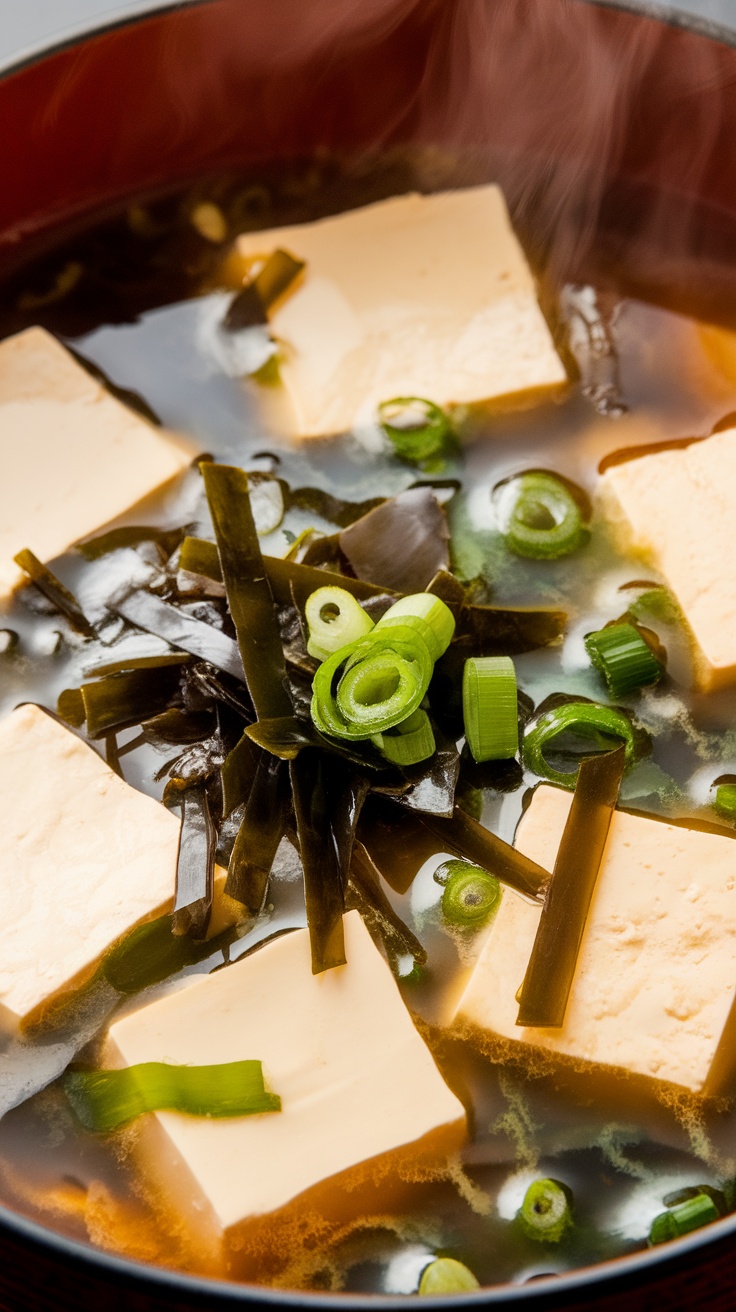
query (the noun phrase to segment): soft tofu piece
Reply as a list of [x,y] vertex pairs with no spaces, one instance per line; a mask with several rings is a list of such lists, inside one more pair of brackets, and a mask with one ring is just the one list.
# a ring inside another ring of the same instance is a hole
[[694,638],[697,684],[708,692],[736,681],[736,566],[734,562],[733,541],[736,518],[736,427],[686,447],[649,454],[608,469],[600,479],[601,504],[625,545],[660,570],[679,603]]
[[247,1228],[265,1220],[271,1228],[291,1212],[303,1217],[314,1209],[334,1220],[360,1214],[356,1170],[407,1149],[415,1158],[436,1158],[458,1147],[465,1133],[464,1107],[446,1085],[411,1020],[389,969],[355,910],[344,917],[347,964],[313,976],[307,930],[294,931],[267,944],[232,965],[115,1022],[109,1032],[107,1065],[124,1066],[149,1061],[204,1065],[253,1058],[262,1060],[266,1085],[282,1097],[281,1113],[212,1121],[164,1111],[142,1118],[138,1158],[200,1250],[207,1249],[214,1264],[225,1248],[248,1248]]
[[24,577],[12,558],[26,546],[45,562],[64,552],[73,542],[98,529],[186,468],[193,455],[180,440],[156,428],[120,402],[75,361],[71,354],[48,332],[36,326],[0,342],[0,449],[3,461],[3,477],[0,483],[0,593],[8,592]]
[[271,329],[286,353],[280,372],[291,404],[286,423],[293,435],[303,438],[337,434],[374,419],[379,402],[398,396],[419,395],[442,405],[507,400],[560,388],[568,380],[538,303],[533,276],[511,226],[501,189],[491,185],[426,196],[410,193],[315,222],[244,235],[238,239],[238,254],[250,261],[281,248],[308,262],[302,280],[271,313]]
[[[106,949],[135,925],[173,909],[180,823],[163,805],[130,787],[84,742],[35,705],[23,705],[0,723],[0,1030],[11,1032],[40,1016],[53,998],[85,981]],[[220,929],[230,900],[220,897],[214,916]]]
[[[617,811],[613,819],[581,947],[563,1028],[541,1029],[517,1027],[517,992],[523,980],[540,917],[540,907],[505,888],[500,908],[457,1009],[457,1017],[485,1031],[588,1063],[602,1063],[703,1093],[736,995],[736,841],[722,835],[685,828]],[[538,787],[517,832],[516,847],[548,869],[552,869],[573,796],[568,791],[545,785]]]

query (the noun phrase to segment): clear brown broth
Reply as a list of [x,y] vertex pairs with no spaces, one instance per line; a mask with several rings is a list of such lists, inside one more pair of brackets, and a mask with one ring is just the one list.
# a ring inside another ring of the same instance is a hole
[[[389,895],[429,951],[429,969],[400,981],[407,1003],[424,1023],[449,1081],[472,1106],[472,1138],[454,1177],[416,1185],[407,1211],[347,1235],[327,1252],[294,1256],[281,1280],[310,1287],[412,1293],[428,1253],[440,1251],[465,1260],[482,1283],[520,1282],[641,1249],[665,1192],[687,1184],[721,1184],[736,1174],[736,1123],[730,1111],[695,1113],[628,1096],[617,1086],[592,1098],[540,1074],[497,1064],[465,1043],[437,1041],[446,1000],[466,973],[473,945],[448,933],[442,922],[432,870],[439,857],[422,869],[406,896]],[[599,418],[575,385],[562,402],[472,422],[460,460],[445,472],[462,479],[463,490],[449,511],[458,571],[487,578],[495,602],[561,604],[569,613],[572,638],[565,646],[520,656],[516,662],[520,684],[537,702],[553,691],[602,695],[596,678],[575,655],[574,638],[616,614],[616,587],[643,574],[641,564],[617,556],[598,521],[589,547],[571,558],[540,565],[508,557],[484,522],[494,485],[531,466],[556,470],[592,493],[600,459],[620,447],[706,432],[736,405],[736,339],[704,334],[694,319],[621,295],[616,331],[622,392],[630,413],[620,420]],[[212,251],[191,242],[187,276],[140,287],[139,302],[105,298],[104,285],[33,309],[32,318],[55,331],[118,385],[138,392],[166,426],[184,431],[217,458],[265,468],[257,453],[275,446],[240,384],[208,364],[199,345],[202,321],[218,303]],[[188,1263],[125,1159],[125,1140],[114,1149],[77,1131],[58,1088],[53,1086],[0,1119],[0,1200],[73,1236],[167,1264]],[[653,739],[653,760],[683,786],[682,814],[705,815],[702,780],[736,768],[733,695],[704,698],[691,694],[688,650],[672,636],[671,679],[635,704]],[[18,646],[1,660],[0,714],[26,699],[54,707],[60,689],[79,683],[90,653],[68,639],[64,626],[27,592],[16,599],[0,622],[19,634]],[[295,485],[309,483],[355,498],[394,493],[412,481],[414,471],[349,439],[279,450],[281,475]],[[407,188],[406,175],[385,169],[365,174],[356,192],[336,172],[328,201],[305,169],[268,178],[249,226],[289,221]],[[527,1182],[539,1173],[561,1179],[574,1190],[577,1222],[572,1240],[552,1248],[522,1237],[513,1219]],[[71,254],[67,246],[27,269],[5,288],[2,333],[14,331],[30,320],[23,293],[48,287]],[[273,880],[268,914],[232,951],[239,954],[274,928],[305,924],[299,883],[282,871]],[[193,475],[144,508],[147,521],[176,525],[199,511]],[[512,794],[487,791],[481,800],[483,820],[511,840],[531,778]],[[75,251],[115,265],[124,280],[128,266],[120,248],[120,223],[76,239]],[[122,758],[128,782],[159,797],[162,785],[152,779],[162,757],[149,748]],[[74,588],[81,580],[80,560],[71,553],[58,563],[58,574]],[[262,546],[279,555],[284,542],[277,530]],[[218,953],[189,972],[204,972],[223,962]],[[629,803],[656,811],[657,799],[643,795]],[[313,522],[302,517],[284,521],[295,532]],[[172,226],[171,243],[181,242],[181,224]]]

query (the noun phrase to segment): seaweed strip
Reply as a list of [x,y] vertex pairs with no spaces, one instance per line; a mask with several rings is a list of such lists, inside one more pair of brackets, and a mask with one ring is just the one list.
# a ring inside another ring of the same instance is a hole
[[410,489],[387,501],[342,531],[339,538],[341,549],[357,577],[387,589],[405,593],[414,593],[424,590],[440,569],[449,569],[448,530],[444,511],[430,489],[419,487]]
[[386,762],[368,742],[363,747],[363,751],[352,749],[347,743],[321,735],[311,721],[292,716],[257,721],[246,729],[247,736],[262,749],[284,760],[294,760],[304,748],[319,747],[338,757],[370,770],[386,770]]
[[14,561],[26,574],[39,591],[52,603],[55,608],[65,616],[73,628],[87,637],[95,637],[95,630],[84,614],[76,598],[44,564],[29,549],[24,549],[14,556]]
[[68,722],[75,723],[73,716],[78,715],[79,700],[73,695],[78,692],[81,696],[88,738],[96,739],[128,727],[142,723],[168,709],[179,693],[178,668],[165,667],[158,670],[140,670],[110,675],[98,681],[84,685],[78,690],[66,690],[60,694],[57,710],[60,716]]
[[116,606],[116,610],[126,621],[163,639],[181,649],[242,681],[244,677],[238,647],[234,640],[209,624],[185,614],[175,607],[144,591],[132,593]]
[[602,756],[586,758],[581,763],[576,786],[521,990],[516,1024],[525,1027],[562,1027],[588,914],[618,796],[625,763],[624,745]]
[[85,724],[86,714],[84,699],[80,688],[63,690],[58,696],[57,705],[57,715],[64,722],[80,729]]
[[386,497],[376,497],[360,502],[354,502],[337,497],[316,487],[304,486],[291,490],[289,504],[301,510],[313,513],[341,528],[345,528],[386,502]]
[[506,885],[531,898],[539,901],[550,878],[549,872],[493,833],[457,806],[453,817],[448,819],[428,813],[422,813],[422,821],[441,841],[443,849],[484,868]]
[[125,525],[108,531],[75,545],[74,550],[82,554],[87,561],[94,561],[116,550],[127,548],[134,548],[145,542],[152,542],[160,547],[163,555],[168,558],[172,555],[181,542],[186,532],[185,528],[166,530],[147,525],[139,526],[129,526]]
[[507,608],[484,605],[466,604],[460,612],[453,648],[462,653],[463,659],[476,655],[517,655],[549,645],[563,634],[567,618],[566,612],[554,609]]
[[442,849],[442,845],[432,831],[423,824],[422,814],[402,809],[386,798],[373,794],[368,798],[361,815],[357,835],[385,880],[394,891],[401,895],[406,893],[419,869],[427,859]]
[[420,767],[409,768],[404,772],[412,784],[398,800],[402,806],[421,812],[450,817],[454,814],[456,788],[460,770],[460,757],[455,740],[440,732],[435,726],[436,749],[431,759]]
[[196,942],[187,936],[173,935],[173,916],[167,915],[137,926],[102,959],[102,973],[116,991],[129,996],[168,978],[186,967],[203,961],[231,942],[236,935],[234,927],[227,929],[212,938]]
[[175,936],[187,935],[197,941],[205,938],[213,901],[216,834],[210,811],[207,793],[203,786],[195,786],[187,789],[181,796],[182,818],[176,876],[176,890],[172,930]]
[[284,829],[289,807],[288,773],[286,765],[276,757],[263,752],[258,761],[252,785],[230,859],[225,892],[244,905],[252,915],[258,915],[263,904],[273,863]]
[[389,958],[395,959],[402,955],[411,955],[415,961],[424,964],[427,958],[426,950],[396,912],[382,889],[378,870],[364,845],[355,841],[346,894],[346,909],[358,909],[372,934],[378,934],[384,942]]
[[106,736],[104,746],[105,761],[114,773],[123,779],[123,773],[120,761],[120,755],[117,740],[117,734],[111,733]]
[[312,592],[322,586],[336,586],[344,588],[359,601],[385,594],[392,590],[353,577],[276,557],[264,556],[264,563],[275,602],[281,606],[289,605],[293,601],[301,611]]
[[258,752],[250,738],[244,733],[238,742],[227,755],[221,769],[220,777],[222,792],[222,818],[226,819],[237,807],[247,800],[254,780],[258,764]]
[[222,584],[222,572],[216,544],[203,539],[191,536],[187,536],[182,543],[179,558],[179,568],[184,571]]
[[175,707],[150,719],[141,726],[144,740],[154,745],[191,744],[199,742],[211,737],[216,727],[216,718],[211,710],[193,711]]
[[192,656],[187,652],[166,652],[155,655],[123,658],[85,667],[84,671],[85,677],[100,677],[112,674],[139,669],[156,669],[171,666],[179,666],[191,662]]
[[274,602],[266,573],[250,505],[248,477],[243,470],[230,466],[204,463],[201,467],[214,526],[230,612],[234,623],[247,684],[258,718],[270,718],[291,714],[292,707],[286,684],[286,669]]
[[314,748],[301,753],[289,766],[300,853],[304,872],[305,897],[312,958],[312,972],[316,974],[346,963],[343,929],[344,895],[333,837],[331,818],[331,800],[326,763],[323,754]]
[[343,763],[333,758],[332,763],[326,763],[326,767],[331,776],[332,793],[331,826],[342,887],[346,890],[358,822],[370,788],[370,780],[360,769],[346,770]]
[[443,568],[438,571],[428,585],[426,591],[440,598],[452,611],[456,619],[465,601],[466,591],[465,584],[448,570]]

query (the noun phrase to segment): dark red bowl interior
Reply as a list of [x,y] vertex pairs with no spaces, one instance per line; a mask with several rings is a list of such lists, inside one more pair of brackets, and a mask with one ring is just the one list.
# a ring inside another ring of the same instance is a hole
[[[709,35],[581,0],[282,0],[208,0],[108,30],[10,72],[0,83],[0,277],[129,196],[162,192],[191,178],[329,151],[357,154],[413,143],[460,156],[462,181],[500,180],[517,223],[537,260],[568,280],[593,278],[718,321],[736,322],[736,176],[731,160],[736,133],[736,50]],[[0,1309],[28,1311],[223,1308],[246,1301],[254,1305],[364,1307],[361,1297],[290,1295],[222,1286],[146,1269],[87,1250],[0,1210]],[[666,1248],[568,1277],[466,1297],[464,1304],[635,1311],[710,1307],[711,1312],[736,1309],[733,1287],[736,1218]],[[372,1299],[370,1305],[397,1306],[406,1299]]]

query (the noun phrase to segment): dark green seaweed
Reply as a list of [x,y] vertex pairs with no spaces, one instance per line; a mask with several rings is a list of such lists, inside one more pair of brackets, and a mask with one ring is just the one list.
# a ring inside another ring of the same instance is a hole
[[240,805],[248,799],[258,765],[259,753],[251,740],[245,733],[227,755],[221,769],[222,809],[222,818],[226,818]]
[[230,612],[234,623],[247,684],[258,718],[270,718],[292,714],[292,706],[287,689],[285,664],[273,598],[266,573],[250,505],[248,478],[244,471],[230,466],[203,463],[201,467],[214,526]]
[[118,613],[128,622],[167,641],[171,644],[241,680],[244,676],[238,646],[233,639],[213,626],[184,613],[176,607],[144,591],[133,592],[115,607]]
[[214,885],[214,873],[216,833],[210,811],[206,789],[200,785],[186,789],[181,798],[182,817],[177,867],[176,886],[173,921],[173,934],[186,935],[195,940],[204,939],[211,913]]
[[585,758],[581,763],[570,810],[563,833],[520,995],[517,1025],[527,1027],[562,1027],[588,914],[625,766],[624,744],[602,756]]
[[87,637],[95,637],[95,631],[85,615],[75,597],[45,565],[29,549],[24,549],[14,557],[14,561],[28,576],[37,589],[51,602],[53,606],[65,616],[73,628]]
[[[86,720],[87,735],[93,740],[146,721],[168,709],[180,695],[178,667],[164,667],[156,670],[146,669],[114,674],[84,685],[79,689],[64,690],[59,697],[57,707],[59,717],[79,727]],[[83,718],[79,720],[80,704],[84,712]]]
[[265,556],[264,563],[274,598],[279,606],[289,605],[293,601],[301,611],[312,592],[322,586],[338,586],[344,588],[359,601],[385,594],[387,589],[356,578],[275,557]]
[[173,916],[166,915],[138,926],[106,955],[102,963],[102,971],[108,981],[118,992],[129,995],[160,982],[187,967],[207,959],[232,941],[235,935],[235,929],[228,929],[211,939],[196,941],[187,936],[172,934]]
[[257,765],[252,785],[230,859],[225,892],[243,904],[253,916],[262,909],[275,856],[282,837],[289,808],[289,779],[286,765],[276,757],[262,752]]
[[346,528],[385,502],[386,498],[376,497],[360,502],[354,502],[337,497],[316,487],[305,486],[296,488],[290,493],[289,504],[301,510],[313,513],[325,520],[342,528]]
[[134,670],[162,668],[168,666],[179,666],[189,663],[193,658],[189,653],[172,651],[149,656],[125,657],[86,667],[84,671],[85,677],[99,677]]
[[440,570],[449,568],[448,531],[444,511],[430,489],[421,487],[407,490],[368,513],[340,533],[340,547],[357,578],[380,586],[384,589],[411,594],[425,589]]
[[354,843],[346,894],[346,909],[358,909],[371,934],[380,937],[392,962],[402,955],[411,955],[417,963],[424,964],[427,958],[426,950],[396,912],[382,889],[378,870],[364,845],[358,841]]
[[75,545],[74,550],[80,553],[89,561],[94,561],[116,550],[127,548],[134,548],[145,542],[152,542],[160,547],[163,558],[169,558],[183,540],[187,528],[161,529],[149,525],[135,526],[127,525],[112,529]]
[[402,896],[407,892],[417,872],[427,859],[442,849],[442,844],[431,830],[424,824],[422,815],[402,808],[386,797],[373,794],[367,800],[360,818],[357,835],[368,851],[378,870],[392,889]]
[[306,749],[289,764],[297,831],[304,874],[305,897],[312,958],[312,971],[316,974],[346,962],[343,929],[344,895],[332,833],[332,812],[329,774],[324,755],[316,749]]
[[246,729],[247,736],[261,748],[284,760],[292,760],[306,747],[320,747],[337,756],[362,768],[370,770],[386,770],[386,762],[370,743],[361,743],[351,747],[348,742],[328,738],[320,733],[311,721],[292,716],[257,721]]
[[450,819],[425,813],[421,820],[440,840],[442,848],[479,866],[494,875],[503,883],[532,898],[539,900],[550,879],[549,872],[514,848],[458,807]]
[[179,558],[179,568],[195,575],[204,577],[216,582],[222,583],[222,572],[216,544],[203,539],[191,536],[187,536],[182,543]]

